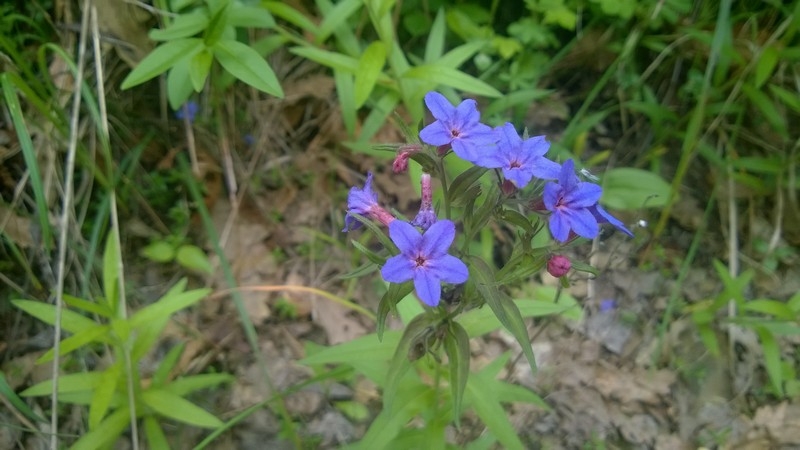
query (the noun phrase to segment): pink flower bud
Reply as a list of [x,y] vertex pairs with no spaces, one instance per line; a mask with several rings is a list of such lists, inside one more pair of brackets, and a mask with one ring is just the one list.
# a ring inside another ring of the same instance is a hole
[[388,211],[382,207],[376,205],[369,209],[368,214],[370,218],[377,221],[383,225],[388,227],[389,224],[397,218]]
[[516,185],[511,181],[507,179],[502,182],[501,186],[501,190],[503,194],[507,196],[511,196],[517,189]]
[[418,144],[409,144],[400,147],[394,160],[392,166],[393,172],[398,174],[406,172],[408,169],[408,162],[411,156],[421,150],[422,146]]
[[554,255],[550,257],[547,263],[547,270],[549,274],[557,278],[563,277],[568,273],[571,268],[571,264],[570,260],[566,256],[560,255]]
[[435,223],[437,219],[432,203],[432,191],[431,178],[430,174],[423,173],[420,180],[421,186],[421,203],[419,212],[412,222],[412,224],[426,230]]

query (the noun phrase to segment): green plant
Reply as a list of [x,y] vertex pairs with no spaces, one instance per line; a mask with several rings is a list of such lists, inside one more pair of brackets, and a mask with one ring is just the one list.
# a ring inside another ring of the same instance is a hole
[[[504,448],[525,448],[506,415],[503,404],[514,402],[527,402],[547,410],[547,404],[535,393],[525,388],[497,379],[498,373],[508,361],[511,354],[507,353],[479,370],[470,372],[468,339],[484,335],[503,326],[490,309],[476,309],[452,318],[430,322],[414,295],[406,295],[397,305],[398,313],[406,324],[404,331],[386,331],[381,336],[376,333],[328,348],[307,347],[307,357],[301,361],[323,374],[327,364],[350,367],[385,390],[384,408],[371,424],[363,438],[353,448],[445,448],[444,428],[452,422],[458,423],[464,408],[473,410],[489,430],[487,446],[498,441]],[[578,320],[582,314],[574,299],[563,293],[558,303],[554,303],[555,290],[541,288],[535,291],[535,298],[518,298],[514,302],[523,317],[564,316]],[[406,427],[415,418],[422,420],[418,427]]]
[[[207,0],[201,3],[195,2],[168,22],[165,28],[153,30],[150,34],[151,39],[164,42],[140,62],[121,84],[123,89],[131,88],[168,71],[167,80],[167,95],[172,109],[177,110],[189,99],[193,91],[200,92],[205,86],[215,60],[231,75],[242,82],[273,96],[282,97],[283,91],[272,68],[255,48],[237,39],[237,28],[272,28],[275,23],[269,11],[261,7],[248,5],[236,0]],[[267,47],[274,47],[275,42],[267,41]]]
[[[128,316],[120,309],[118,286],[118,260],[120,255],[114,239],[108,238],[106,245],[103,267],[104,296],[91,300],[68,296],[64,297],[65,304],[75,309],[61,311],[60,326],[72,335],[63,339],[60,344],[60,355],[102,347],[108,347],[112,356],[108,364],[95,370],[64,375],[32,386],[21,393],[23,397],[52,395],[55,388],[59,402],[89,406],[88,432],[73,444],[72,449],[92,449],[112,445],[133,421],[141,420],[149,445],[153,448],[168,448],[168,442],[160,423],[161,417],[199,427],[214,428],[223,425],[218,418],[185,399],[192,392],[232,381],[232,376],[225,374],[204,374],[174,378],[172,372],[183,351],[183,346],[179,345],[172,348],[146,383],[139,372],[139,363],[158,343],[158,338],[173,314],[203,299],[209,293],[208,289],[186,290],[187,283],[185,279],[177,283],[160,299]],[[55,306],[36,301],[14,299],[13,304],[27,313],[52,326],[58,326],[59,318]],[[51,361],[55,353],[51,349],[38,359],[39,363]],[[95,316],[90,318],[76,311]]]
[[[767,298],[748,299],[746,293],[754,274],[753,270],[748,270],[735,277],[729,274],[728,268],[720,262],[715,260],[714,267],[723,284],[723,290],[714,297],[687,307],[705,345],[714,356],[720,356],[720,348],[715,329],[726,326],[739,326],[752,331],[757,337],[764,355],[764,364],[772,389],[776,396],[782,397],[787,394],[787,386],[795,393],[798,381],[795,376],[794,361],[783,357],[779,338],[800,334],[796,324],[800,317],[800,292],[785,302]],[[719,311],[728,311],[724,318],[719,317]]]

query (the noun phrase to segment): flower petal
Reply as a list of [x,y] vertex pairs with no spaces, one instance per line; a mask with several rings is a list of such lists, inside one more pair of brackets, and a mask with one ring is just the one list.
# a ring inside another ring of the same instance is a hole
[[571,190],[577,183],[579,181],[574,171],[574,163],[572,159],[569,159],[563,163],[558,179],[559,183],[565,191]]
[[456,112],[456,109],[442,94],[432,91],[425,94],[424,101],[426,105],[435,119],[447,121],[451,120]]
[[574,232],[580,236],[585,238],[592,239],[598,235],[599,231],[599,227],[596,220],[588,208],[580,208],[578,209],[568,209],[564,210],[564,215],[568,218],[571,227]]
[[381,269],[381,274],[385,281],[396,283],[402,283],[415,277],[414,262],[404,255],[398,255],[389,258]]
[[503,176],[507,179],[511,181],[519,189],[524,188],[530,181],[532,177],[532,174],[529,168],[503,168]]
[[544,156],[548,152],[550,147],[550,143],[546,139],[544,135],[531,137],[522,142],[524,153],[529,155]]
[[586,182],[580,182],[575,185],[573,189],[568,191],[564,198],[564,202],[570,209],[587,208],[597,203],[602,195],[602,188],[598,185]]
[[466,282],[469,276],[469,273],[466,264],[456,257],[448,254],[434,260],[429,261],[427,266],[433,275],[445,282],[456,284]]
[[535,157],[531,163],[531,174],[536,177],[542,179],[549,180],[558,179],[561,168],[559,164],[544,157]]
[[424,270],[419,270],[415,272],[414,280],[414,284],[417,295],[426,305],[434,307],[438,305],[441,297],[441,286],[439,280],[428,271]]
[[448,144],[453,140],[451,132],[448,128],[445,127],[443,123],[439,121],[435,121],[424,128],[420,131],[419,136],[422,142],[430,145],[439,146]]
[[453,125],[461,131],[466,132],[466,129],[478,123],[480,119],[480,114],[477,109],[477,102],[472,99],[464,99],[455,109],[455,113],[452,117]]
[[596,204],[589,208],[593,214],[598,223],[609,223],[615,227],[633,238],[634,234],[619,220],[606,211],[598,204]]
[[402,254],[406,255],[410,253],[415,253],[420,247],[422,243],[422,236],[412,225],[407,222],[400,220],[394,220],[389,225],[389,233],[391,240],[395,243]]
[[567,217],[559,211],[557,211],[552,213],[549,220],[549,228],[554,238],[561,242],[566,242],[569,235],[570,226]]
[[543,191],[543,197],[542,199],[546,209],[550,211],[555,211],[555,207],[563,191],[562,187],[558,184],[553,182],[549,182],[545,184]]
[[455,235],[455,226],[453,222],[449,220],[443,219],[431,225],[421,238],[420,249],[423,255],[428,259],[434,259],[441,255],[446,255],[454,239]]

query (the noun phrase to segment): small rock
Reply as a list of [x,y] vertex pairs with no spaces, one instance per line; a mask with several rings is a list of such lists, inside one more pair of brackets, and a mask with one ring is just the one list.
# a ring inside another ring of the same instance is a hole
[[353,441],[356,436],[355,428],[342,414],[337,411],[332,410],[326,412],[320,417],[316,418],[309,423],[307,427],[307,432],[311,435],[321,437],[320,447],[327,447],[337,444],[341,444]]

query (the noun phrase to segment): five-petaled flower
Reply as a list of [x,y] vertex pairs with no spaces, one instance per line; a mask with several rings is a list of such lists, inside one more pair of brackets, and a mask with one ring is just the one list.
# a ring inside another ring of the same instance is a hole
[[635,235],[619,220],[614,217],[609,213],[602,208],[599,203],[589,207],[590,212],[592,213],[598,224],[609,223],[618,229],[625,233],[631,237]]
[[592,213],[590,207],[597,205],[602,193],[601,187],[592,183],[579,181],[574,169],[574,163],[570,158],[562,166],[558,179],[558,183],[549,182],[544,186],[543,197],[544,205],[551,213],[549,220],[549,228],[554,238],[562,243],[567,241],[571,230],[579,236],[591,239],[597,236],[599,229],[597,220]]
[[421,130],[419,134],[421,140],[428,144],[436,146],[444,146],[449,145],[457,156],[468,161],[473,162],[483,154],[494,151],[497,138],[491,127],[479,122],[480,117],[475,100],[466,99],[455,108],[442,94],[432,91],[426,94],[424,99],[427,106],[436,120]]
[[474,161],[476,165],[488,168],[501,168],[504,177],[514,183],[517,189],[521,189],[527,185],[534,176],[543,179],[557,179],[560,172],[560,165],[544,157],[550,146],[543,136],[537,136],[524,140],[519,135],[511,123],[506,123],[505,125],[495,128],[499,141],[495,151],[482,154]]
[[395,217],[378,204],[378,200],[377,193],[373,191],[372,186],[373,174],[369,172],[363,188],[352,187],[348,195],[348,209],[345,218],[345,225],[343,231],[347,231],[354,230],[360,227],[361,223],[354,219],[352,215],[359,215],[371,218],[387,226],[396,219]]
[[438,306],[441,296],[441,282],[458,284],[466,281],[468,277],[468,267],[458,258],[447,253],[455,235],[455,224],[448,220],[437,221],[423,234],[407,222],[396,220],[389,225],[389,236],[401,252],[400,254],[389,258],[381,270],[382,277],[388,282],[399,283],[412,280],[418,297],[428,306]]

